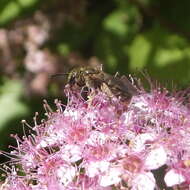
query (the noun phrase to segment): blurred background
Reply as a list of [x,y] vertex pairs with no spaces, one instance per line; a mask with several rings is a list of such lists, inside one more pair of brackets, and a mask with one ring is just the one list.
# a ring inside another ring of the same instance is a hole
[[75,0],[0,0],[0,149],[7,150],[9,144],[15,142],[10,137],[9,133],[23,133],[21,120],[25,119],[33,126],[32,118],[37,110],[40,114],[39,118],[44,118],[43,99],[46,99],[50,105],[54,105],[54,99],[58,98],[64,101],[64,96],[63,91],[65,83],[64,77],[60,79],[51,79],[52,75],[58,73],[68,73],[71,68],[83,65],[103,64],[104,70],[109,73],[114,73],[117,71],[122,74],[133,74],[138,75],[139,71],[146,71],[150,77],[159,81],[164,84],[175,84],[178,89],[183,89],[189,86],[190,78],[190,0],[184,0],[183,1],[173,0]]

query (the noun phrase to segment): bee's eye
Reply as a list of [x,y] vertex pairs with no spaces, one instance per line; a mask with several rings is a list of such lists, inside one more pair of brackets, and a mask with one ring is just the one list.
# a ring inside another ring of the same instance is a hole
[[88,74],[94,74],[95,72],[95,70],[93,69],[89,69],[91,70],[86,70],[85,73]]

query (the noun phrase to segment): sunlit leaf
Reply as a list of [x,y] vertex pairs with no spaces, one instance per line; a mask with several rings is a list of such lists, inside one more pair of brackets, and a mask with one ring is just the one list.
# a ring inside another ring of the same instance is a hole
[[25,7],[29,7],[33,5],[38,1],[40,0],[17,0],[17,2],[18,2],[20,6]]
[[152,46],[152,44],[147,40],[145,36],[141,35],[138,35],[134,40],[132,44],[129,48],[129,52],[130,66],[131,69],[136,69],[136,68],[140,69],[142,68],[146,65],[149,58],[150,53]]
[[[26,114],[28,111],[28,110],[25,104],[20,101],[19,99],[21,96],[23,92],[23,88],[19,81],[12,81],[8,80],[10,81],[6,81],[2,87],[1,85],[0,92],[0,117],[1,115],[0,124],[0,129],[1,131],[2,127],[6,127],[6,122],[7,122],[14,118],[19,117]],[[14,128],[14,123],[13,126]]]
[[109,14],[104,20],[103,22],[103,26],[106,31],[110,31],[111,32],[119,37],[124,37],[128,38],[131,36],[128,36],[136,32],[140,26],[140,16],[139,12],[136,8],[136,7],[129,3],[124,3],[122,7],[117,9]]
[[14,18],[18,16],[20,12],[21,8],[16,1],[10,1],[4,8],[0,13],[0,24],[4,24]]
[[115,11],[104,20],[104,26],[106,30],[112,31],[112,32],[117,34],[120,35],[125,35],[127,31],[127,27],[126,23],[127,19],[127,14],[125,12],[121,11]]
[[176,62],[179,61],[185,57],[183,56],[185,56],[183,51],[177,48],[173,48],[175,49],[160,49],[157,51],[154,60],[155,58],[155,64],[159,66],[166,66],[168,64],[172,64],[172,62]]
[[16,0],[14,1],[9,1],[3,8],[0,12],[0,24],[2,25],[7,23],[14,19],[16,19],[22,12],[23,11],[27,8],[29,8],[34,5],[39,1],[41,0]]

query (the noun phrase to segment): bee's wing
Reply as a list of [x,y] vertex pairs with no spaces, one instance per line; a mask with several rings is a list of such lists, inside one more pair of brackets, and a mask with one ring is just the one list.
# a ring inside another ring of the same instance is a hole
[[139,94],[138,91],[132,84],[128,79],[126,76],[121,76],[120,81],[121,82],[121,86],[123,89],[121,90],[128,92],[133,95],[138,95]]

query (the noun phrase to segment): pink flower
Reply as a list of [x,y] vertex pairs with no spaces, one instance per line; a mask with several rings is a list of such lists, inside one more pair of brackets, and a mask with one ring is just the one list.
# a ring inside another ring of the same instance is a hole
[[10,164],[3,169],[7,176],[6,180],[2,188],[6,190],[114,190],[123,190],[127,189],[138,190],[154,190],[157,186],[155,177],[152,170],[159,171],[164,165],[166,169],[163,179],[168,187],[172,187],[176,185],[190,184],[190,111],[186,102],[183,102],[181,97],[169,94],[166,90],[152,89],[149,93],[144,90],[139,90],[139,94],[135,95],[126,102],[118,96],[111,97],[100,89],[89,89],[86,100],[82,95],[80,90],[67,84],[65,91],[68,97],[68,101],[67,105],[62,105],[61,101],[56,101],[57,110],[53,112],[46,102],[45,105],[47,119],[40,124],[37,123],[35,117],[35,126],[32,127],[23,120],[23,124],[33,129],[33,133],[27,136],[20,138],[15,135],[17,145],[11,153],[1,153],[11,157]]

